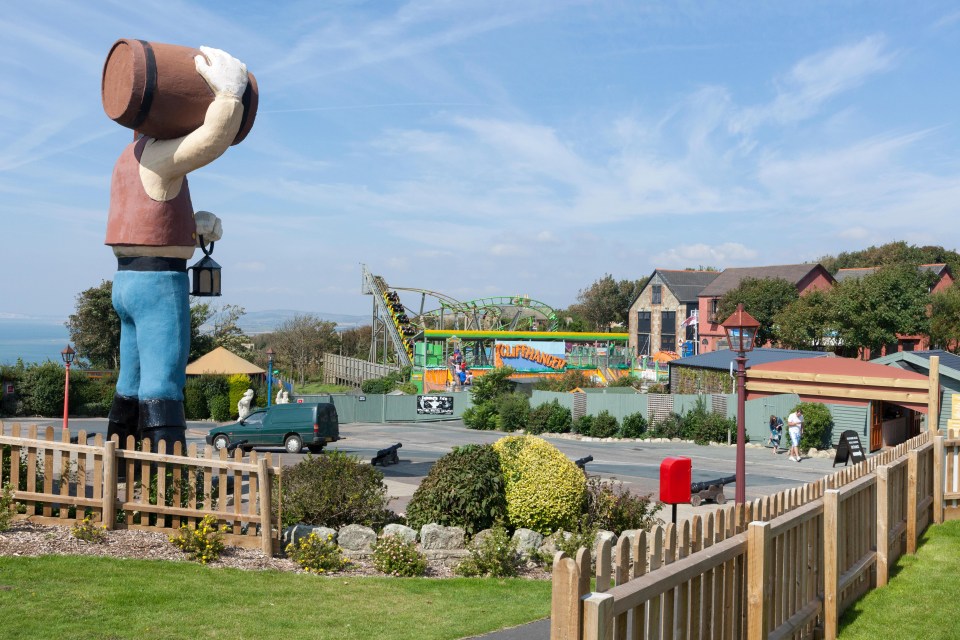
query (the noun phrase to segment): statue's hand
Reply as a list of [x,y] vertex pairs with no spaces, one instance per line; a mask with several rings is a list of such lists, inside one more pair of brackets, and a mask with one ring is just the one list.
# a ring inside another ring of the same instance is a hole
[[195,56],[195,62],[197,70],[217,96],[225,96],[240,99],[246,88],[248,80],[246,65],[222,50],[201,46],[200,51],[204,54]]
[[200,237],[202,236],[205,243],[215,242],[221,239],[222,235],[222,221],[213,213],[206,211],[199,211],[195,213],[195,218],[197,238],[197,246],[200,247]]

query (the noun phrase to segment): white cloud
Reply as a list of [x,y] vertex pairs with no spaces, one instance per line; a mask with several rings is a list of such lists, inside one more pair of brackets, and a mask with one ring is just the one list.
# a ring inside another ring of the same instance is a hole
[[717,245],[699,244],[679,245],[653,256],[652,260],[657,268],[686,268],[704,266],[712,266],[722,268],[737,266],[746,266],[759,257],[759,252],[739,243],[725,243]]

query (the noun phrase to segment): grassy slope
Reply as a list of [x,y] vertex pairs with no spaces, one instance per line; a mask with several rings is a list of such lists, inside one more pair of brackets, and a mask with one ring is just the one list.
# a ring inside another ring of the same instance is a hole
[[462,579],[441,580],[374,578],[331,578],[299,574],[213,569],[182,563],[49,556],[38,558],[0,558],[0,588],[0,604],[4,638],[51,638],[62,640],[77,638],[141,638],[145,639],[250,638],[319,638],[454,639],[542,618],[549,614],[551,584],[546,581]]
[[914,638],[926,640],[955,639],[960,637],[960,618],[952,613],[950,603],[960,591],[960,521],[952,521],[939,526],[929,528],[922,538],[916,556],[906,555],[900,558],[887,586],[872,591],[848,609],[842,617],[839,636],[843,640],[890,638]]

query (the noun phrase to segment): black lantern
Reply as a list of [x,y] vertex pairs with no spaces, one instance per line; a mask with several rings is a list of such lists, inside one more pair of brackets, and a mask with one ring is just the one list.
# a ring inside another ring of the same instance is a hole
[[68,344],[65,349],[61,351],[61,356],[65,364],[68,366],[74,361],[76,352]]
[[211,256],[214,246],[214,241],[209,244],[209,251],[205,245],[201,234],[200,239],[200,247],[205,256],[191,267],[193,274],[191,295],[201,297],[212,297],[221,295],[221,267]]

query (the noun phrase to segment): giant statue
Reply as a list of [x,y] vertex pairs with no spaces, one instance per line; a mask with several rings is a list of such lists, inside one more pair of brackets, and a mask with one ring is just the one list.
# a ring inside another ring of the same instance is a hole
[[189,281],[186,267],[196,248],[221,238],[222,221],[210,212],[194,212],[186,174],[215,160],[247,134],[255,117],[257,98],[255,81],[243,63],[223,51],[207,47],[197,49],[125,39],[114,44],[104,66],[102,90],[103,106],[109,117],[135,131],[134,140],[125,147],[114,167],[105,244],[111,246],[119,266],[113,282],[112,302],[121,320],[120,371],[109,417],[108,436],[118,435],[124,444],[128,435],[157,442],[164,439],[169,454],[175,442],[186,443],[183,392],[190,341]]

